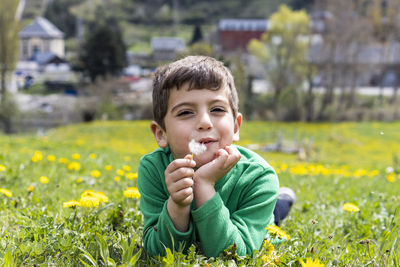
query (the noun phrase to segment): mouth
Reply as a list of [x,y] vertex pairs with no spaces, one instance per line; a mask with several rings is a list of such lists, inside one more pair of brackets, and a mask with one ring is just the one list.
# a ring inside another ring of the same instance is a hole
[[216,140],[212,138],[203,138],[198,141],[198,142],[207,146],[208,146],[216,142]]

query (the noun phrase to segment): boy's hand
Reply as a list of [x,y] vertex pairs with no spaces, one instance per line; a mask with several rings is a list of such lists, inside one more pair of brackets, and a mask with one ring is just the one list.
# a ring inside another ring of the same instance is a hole
[[219,149],[216,153],[216,157],[215,159],[199,168],[195,173],[195,182],[206,183],[212,185],[212,186],[232,169],[240,159],[241,155],[237,148],[233,146],[227,146],[223,149]]
[[167,188],[170,194],[170,198],[177,206],[182,207],[189,206],[193,199],[193,188],[192,190],[193,182],[194,168],[196,163],[190,159],[192,155],[188,155],[181,159],[177,159],[171,162],[168,166],[165,171],[165,180]]
[[200,207],[209,200],[216,194],[214,187],[215,183],[219,180],[231,170],[236,164],[240,160],[241,156],[240,152],[233,146],[228,146],[223,149],[219,149],[216,153],[216,158],[210,162],[202,166],[195,172],[194,177],[194,191],[196,208]]

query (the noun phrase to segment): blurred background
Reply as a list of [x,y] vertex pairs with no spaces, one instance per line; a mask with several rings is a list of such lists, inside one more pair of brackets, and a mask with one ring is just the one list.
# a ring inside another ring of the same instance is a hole
[[307,121],[362,121],[369,120],[392,121],[400,119],[400,106],[398,92],[400,84],[400,1],[395,0],[212,0],[21,0],[0,0],[0,126],[5,133],[29,131],[41,131],[62,125],[99,120],[132,120],[152,118],[151,104],[152,76],[156,67],[189,55],[210,55],[222,61],[232,70],[240,98],[240,108],[246,120]]

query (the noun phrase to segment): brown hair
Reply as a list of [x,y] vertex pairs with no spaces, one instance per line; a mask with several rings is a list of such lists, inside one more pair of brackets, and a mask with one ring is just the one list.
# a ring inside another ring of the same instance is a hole
[[238,98],[236,89],[234,83],[233,77],[228,68],[223,65],[223,63],[211,57],[203,56],[189,56],[161,67],[157,68],[153,83],[153,119],[165,130],[164,118],[167,112],[169,95],[172,88],[176,88],[178,90],[186,83],[188,83],[188,90],[197,89],[219,90],[222,86],[228,86],[230,93],[230,105],[232,109],[234,118],[236,118],[238,111]]

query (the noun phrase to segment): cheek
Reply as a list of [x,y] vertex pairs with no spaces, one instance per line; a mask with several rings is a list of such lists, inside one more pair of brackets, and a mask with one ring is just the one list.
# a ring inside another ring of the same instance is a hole
[[227,142],[231,142],[233,137],[234,130],[234,126],[233,124],[229,122],[224,122],[226,123],[222,123],[219,128],[220,130],[220,135],[221,135],[223,140]]
[[182,157],[189,153],[188,144],[190,136],[190,134],[188,130],[183,128],[177,128],[173,130],[171,128],[171,134],[169,140],[169,144],[171,149],[173,150],[177,157],[181,158]]

